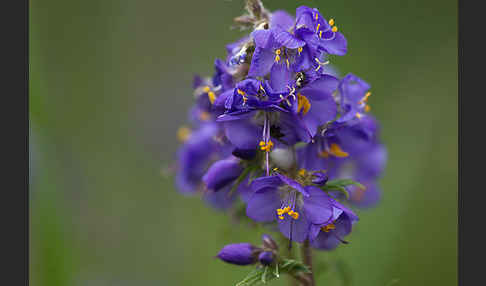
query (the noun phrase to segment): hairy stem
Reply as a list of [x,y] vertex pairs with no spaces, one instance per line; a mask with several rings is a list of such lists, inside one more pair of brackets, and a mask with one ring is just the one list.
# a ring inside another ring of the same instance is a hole
[[313,271],[312,262],[312,250],[311,248],[308,240],[306,240],[302,245],[301,247],[302,255],[303,262],[310,268],[311,271],[312,272],[308,274],[309,282],[306,286],[314,286],[315,284]]

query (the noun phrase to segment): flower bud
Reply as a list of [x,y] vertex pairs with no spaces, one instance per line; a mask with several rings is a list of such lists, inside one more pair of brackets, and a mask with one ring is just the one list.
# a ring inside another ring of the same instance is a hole
[[210,167],[202,179],[207,188],[211,190],[218,191],[234,180],[240,175],[243,170],[242,166],[239,164],[239,160],[234,157],[230,157],[230,158],[217,161]]
[[321,172],[316,172],[312,174],[313,176],[312,183],[320,186],[324,185],[328,180],[328,176],[325,173]]
[[235,244],[229,244],[222,248],[217,257],[224,261],[228,263],[239,265],[247,265],[255,263],[256,261],[255,253],[256,247],[248,243],[237,243]]
[[265,252],[261,252],[258,257],[259,262],[263,265],[270,265],[273,261],[274,256],[272,252],[270,251],[263,251]]

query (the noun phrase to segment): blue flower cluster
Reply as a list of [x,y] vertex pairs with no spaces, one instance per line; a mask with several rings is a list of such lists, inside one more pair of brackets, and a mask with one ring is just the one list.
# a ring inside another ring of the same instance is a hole
[[[284,11],[266,12],[246,18],[252,29],[251,34],[227,46],[226,60],[216,59],[214,75],[210,78],[195,77],[193,86],[196,103],[190,111],[191,127],[180,127],[178,137],[183,143],[178,152],[176,185],[185,194],[201,193],[206,201],[214,207],[225,210],[232,207],[237,200],[246,204],[246,215],[256,222],[274,223],[283,235],[292,241],[303,242],[307,240],[314,248],[330,250],[344,242],[358,218],[349,206],[370,207],[378,202],[381,192],[377,183],[386,163],[387,155],[384,146],[380,143],[378,122],[369,113],[370,85],[352,73],[341,77],[329,65],[328,55],[345,55],[347,51],[347,40],[338,30],[334,19],[325,19],[317,9],[301,6],[294,17]],[[360,183],[345,186],[345,190],[326,188],[332,180],[348,179]],[[252,247],[244,245],[241,249],[249,253],[252,261],[257,257]]]

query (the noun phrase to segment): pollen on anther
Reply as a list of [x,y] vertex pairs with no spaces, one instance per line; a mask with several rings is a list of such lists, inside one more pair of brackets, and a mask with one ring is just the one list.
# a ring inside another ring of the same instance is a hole
[[341,149],[339,145],[335,143],[333,143],[330,145],[330,149],[329,152],[333,155],[337,157],[345,157],[349,156],[349,154]]
[[304,169],[300,169],[298,173],[300,176],[305,176],[306,172],[306,170]]
[[332,32],[336,33],[338,30],[339,29],[335,26],[333,27],[332,27],[331,31],[332,29]]
[[191,131],[188,127],[184,126],[181,126],[177,131],[177,137],[179,141],[184,142],[188,140],[191,135]]
[[335,22],[333,18],[331,18],[328,22],[330,26],[334,26]]
[[336,228],[334,224],[335,223],[331,223],[325,226],[321,227],[321,230],[325,232],[329,232],[330,230],[334,230]]
[[209,91],[208,93],[208,97],[211,104],[214,104],[216,98],[216,94],[212,91]]
[[199,117],[202,121],[206,121],[210,119],[211,117],[209,113],[205,111],[202,111],[199,116]]
[[266,144],[264,141],[260,141],[259,144],[261,150],[266,152],[270,152],[270,151],[273,147],[274,145],[272,141],[270,139]]
[[246,93],[240,89],[237,89],[237,93],[244,96],[245,94],[246,96]]

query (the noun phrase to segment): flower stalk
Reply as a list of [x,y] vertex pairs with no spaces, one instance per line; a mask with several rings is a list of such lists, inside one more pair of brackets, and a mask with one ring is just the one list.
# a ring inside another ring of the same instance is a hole
[[315,286],[314,273],[313,274],[312,251],[309,241],[307,240],[302,244],[301,249],[302,256],[304,263],[304,264],[308,266],[311,272],[307,274],[308,280],[307,279],[308,284],[305,285],[308,286]]
[[[246,0],[247,13],[234,19],[236,24],[243,30],[252,30],[248,35],[226,46],[227,56],[223,59],[215,59],[213,76],[204,78],[196,76],[193,85],[196,104],[191,108],[190,117],[192,127],[181,128],[178,133],[183,144],[177,154],[178,160],[176,185],[183,194],[199,194],[206,203],[241,220],[251,219],[251,225],[260,224],[278,231],[284,239],[279,245],[269,236],[264,236],[262,245],[258,246],[246,242],[229,244],[221,250],[217,257],[223,261],[237,265],[253,265],[253,271],[237,285],[252,285],[278,278],[285,274],[292,278],[292,283],[299,283],[304,286],[316,286],[315,274],[325,270],[313,268],[313,250],[330,251],[349,242],[345,240],[359,219],[350,207],[371,207],[379,201],[381,192],[377,182],[386,164],[386,150],[379,140],[379,123],[369,112],[370,85],[356,75],[350,74],[343,76],[334,71],[328,55],[344,56],[347,52],[347,41],[333,18],[327,19],[315,8],[300,5],[293,16],[283,10],[267,11],[260,0]],[[295,260],[292,253],[294,244],[300,247],[302,261]]]

